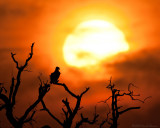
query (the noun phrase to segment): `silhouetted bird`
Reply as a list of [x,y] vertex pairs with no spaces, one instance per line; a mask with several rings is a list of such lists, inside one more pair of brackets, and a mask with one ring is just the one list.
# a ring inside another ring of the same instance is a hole
[[55,70],[52,74],[51,72],[50,78],[50,82],[51,84],[54,83],[52,84],[58,83],[59,79],[58,81],[60,75],[60,71],[59,73],[60,68],[58,67],[57,66]]

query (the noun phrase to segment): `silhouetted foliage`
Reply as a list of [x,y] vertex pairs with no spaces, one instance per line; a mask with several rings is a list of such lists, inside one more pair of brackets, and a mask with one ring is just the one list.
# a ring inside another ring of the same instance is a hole
[[0,99],[5,103],[0,106],[0,110],[5,109],[6,109],[6,116],[8,120],[12,125],[13,127],[18,128],[22,128],[22,127],[24,124],[29,122],[33,120],[33,116],[35,115],[36,111],[34,110],[35,108],[40,102],[48,91],[49,91],[50,87],[49,85],[43,85],[45,86],[40,85],[39,90],[39,95],[37,99],[33,104],[29,106],[25,112],[21,117],[17,118],[16,117],[13,112],[14,106],[15,108],[16,98],[20,85],[21,85],[21,75],[23,71],[24,71],[28,64],[28,63],[31,59],[33,55],[33,49],[34,43],[32,43],[31,48],[31,53],[30,51],[29,56],[26,60],[24,65],[20,66],[19,65],[18,61],[15,58],[15,56],[16,54],[11,53],[11,56],[16,65],[16,67],[18,71],[16,79],[13,77],[12,76],[12,81],[9,92],[9,97],[7,94],[7,90],[2,86],[3,84],[0,85]]
[[[127,95],[125,96],[129,96],[132,100],[137,100],[143,103],[144,103],[146,99],[150,98],[150,96],[146,98],[143,100],[141,100],[134,97],[139,96],[140,96],[140,94],[136,95],[133,92],[130,88],[131,88],[131,86],[137,87],[133,84],[131,82],[128,86],[128,92],[125,92],[121,93],[121,90],[115,88],[115,85],[111,83],[111,79],[110,78],[110,82],[109,84],[106,88],[110,89],[112,93],[112,95],[104,101],[101,101],[105,103],[110,99],[112,100],[111,105],[111,111],[109,108],[109,113],[108,111],[107,116],[105,120],[100,124],[100,128],[102,128],[102,127],[105,123],[109,123],[107,124],[111,127],[109,128],[117,128],[118,124],[118,119],[120,115],[124,114],[124,113],[129,111],[132,110],[136,109],[140,109],[139,105],[138,107],[131,107],[121,110],[120,109],[124,106],[118,106],[118,98]],[[111,114],[111,117],[108,116]]]

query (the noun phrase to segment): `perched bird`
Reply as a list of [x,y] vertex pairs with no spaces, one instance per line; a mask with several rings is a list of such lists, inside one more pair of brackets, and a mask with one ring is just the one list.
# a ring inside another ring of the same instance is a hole
[[58,67],[56,67],[54,72],[52,74],[51,72],[50,79],[50,83],[53,84],[58,83],[59,79],[58,81],[60,75],[60,71],[59,73],[60,68]]

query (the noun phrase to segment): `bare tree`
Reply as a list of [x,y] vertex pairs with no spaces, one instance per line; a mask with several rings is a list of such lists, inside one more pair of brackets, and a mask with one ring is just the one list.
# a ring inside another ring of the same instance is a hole
[[[89,89],[90,88],[87,88],[79,95],[74,94],[72,91],[70,91],[68,87],[63,83],[55,83],[55,85],[62,86],[68,94],[69,94],[76,99],[76,104],[74,108],[72,110],[70,104],[67,98],[62,100],[62,101],[66,108],[66,111],[63,107],[62,110],[65,116],[65,119],[62,121],[53,115],[50,111],[46,106],[43,100],[41,101],[43,106],[43,109],[41,110],[44,110],[48,112],[48,114],[64,128],[71,128],[73,121],[73,120],[75,117],[78,111],[79,110],[81,109],[80,106],[81,101],[82,97]],[[97,113],[96,115],[96,110],[95,113],[93,120],[89,120],[88,118],[84,118],[83,114],[81,112],[81,119],[78,123],[77,121],[75,128],[79,128],[83,123],[94,124],[96,122],[99,115]]]
[[34,43],[32,43],[31,48],[31,53],[30,51],[29,56],[26,60],[24,65],[20,66],[18,62],[15,58],[15,56],[16,54],[11,53],[11,56],[16,65],[16,67],[18,71],[16,78],[12,77],[12,81],[9,92],[9,96],[7,93],[7,90],[5,88],[1,83],[0,86],[0,100],[1,100],[5,103],[0,106],[0,110],[6,109],[6,116],[9,121],[12,125],[13,127],[18,128],[22,128],[22,127],[24,124],[33,120],[33,116],[35,115],[36,111],[34,110],[35,108],[41,101],[45,95],[49,90],[50,89],[50,85],[45,83],[43,87],[41,83],[39,89],[39,95],[37,99],[33,104],[29,106],[21,117],[17,118],[13,112],[14,106],[15,108],[16,98],[20,85],[21,85],[21,75],[23,71],[25,71],[26,66],[27,68],[28,63],[31,59],[33,55],[33,49]]
[[[137,106],[139,107],[131,107],[121,110],[120,109],[124,106],[118,106],[118,98],[127,95],[125,96],[129,96],[132,100],[137,100],[143,103],[144,103],[146,99],[150,98],[151,96],[148,97],[143,100],[141,100],[134,97],[139,96],[140,96],[140,94],[136,95],[132,93],[134,92],[130,89],[131,87],[132,86],[137,87],[133,84],[131,82],[128,86],[128,92],[121,93],[121,90],[115,88],[115,85],[111,83],[111,79],[110,78],[110,82],[108,86],[106,87],[111,90],[112,94],[111,96],[104,101],[100,101],[106,103],[109,99],[113,100],[111,102],[111,110],[109,107],[109,113],[108,111],[107,116],[105,120],[104,119],[100,125],[100,128],[102,128],[102,126],[106,123],[110,125],[110,128],[117,128],[118,124],[118,120],[119,116],[131,110],[139,109],[142,107]],[[111,118],[109,118],[109,116],[111,113]]]

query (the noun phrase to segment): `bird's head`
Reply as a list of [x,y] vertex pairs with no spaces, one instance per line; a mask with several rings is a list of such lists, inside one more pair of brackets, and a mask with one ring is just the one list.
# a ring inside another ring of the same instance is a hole
[[60,69],[57,65],[56,70],[60,70]]

